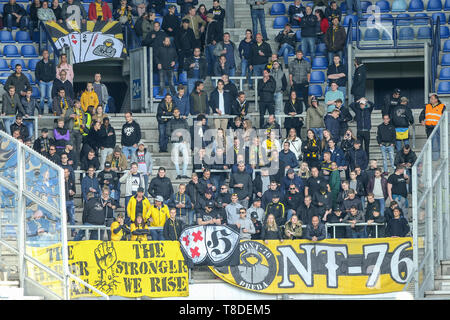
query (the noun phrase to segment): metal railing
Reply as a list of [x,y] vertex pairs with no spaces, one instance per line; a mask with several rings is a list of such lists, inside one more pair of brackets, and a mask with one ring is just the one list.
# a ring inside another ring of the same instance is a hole
[[[34,123],[34,133],[35,139],[39,137],[39,128],[38,130],[39,122],[40,120],[53,119],[57,119],[61,117],[59,116],[31,116],[25,117],[24,115],[23,120],[32,120]],[[14,114],[9,116],[0,116],[0,119],[15,118]]]
[[426,291],[434,289],[434,278],[441,261],[450,258],[450,237],[449,182],[449,133],[448,128],[449,122],[448,111],[445,111],[440,120],[427,140],[412,169],[412,179],[413,253],[414,271],[409,278],[404,288],[414,284],[415,299],[423,298]]
[[[97,233],[97,239],[101,239],[101,233],[104,234],[104,232],[107,232],[111,230],[110,227],[108,227],[104,225],[67,225],[67,230],[74,230],[76,229],[88,231],[96,231]],[[163,227],[149,227],[148,230],[163,230]],[[86,233],[86,237],[88,236]]]
[[[432,41],[431,65],[431,90],[432,92],[436,92],[435,88],[435,84],[437,77],[437,68],[439,64],[439,56],[441,47],[440,32],[440,17],[438,16],[436,20]],[[425,74],[425,76],[429,76],[427,75]]]

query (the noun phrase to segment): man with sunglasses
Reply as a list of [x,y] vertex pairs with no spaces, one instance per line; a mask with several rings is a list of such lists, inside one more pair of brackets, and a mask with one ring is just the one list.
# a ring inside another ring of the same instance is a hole
[[297,213],[297,209],[304,201],[304,193],[299,190],[297,186],[293,183],[292,182],[289,186],[288,191],[285,196],[284,199],[283,204],[285,205],[285,209],[287,213],[286,220],[287,221],[289,221],[292,215]]
[[256,233],[255,232],[255,229],[253,223],[247,216],[247,210],[244,208],[240,208],[239,211],[239,218],[236,223],[236,225],[238,228],[240,232],[240,239],[243,240],[251,240],[252,234]]

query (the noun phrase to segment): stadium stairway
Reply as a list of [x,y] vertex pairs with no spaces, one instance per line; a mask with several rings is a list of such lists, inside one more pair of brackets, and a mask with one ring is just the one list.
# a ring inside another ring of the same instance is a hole
[[426,299],[450,299],[450,260],[445,260],[440,262],[440,268],[438,268],[437,273],[434,280],[434,290],[426,291],[425,296]]

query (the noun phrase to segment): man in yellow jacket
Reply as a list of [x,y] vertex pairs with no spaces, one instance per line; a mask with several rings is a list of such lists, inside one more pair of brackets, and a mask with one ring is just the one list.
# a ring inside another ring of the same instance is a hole
[[[162,196],[157,196],[155,199],[155,203],[150,209],[150,217],[149,219],[150,223],[150,227],[164,227],[166,220],[170,217],[169,212],[167,205],[163,204],[164,200]],[[156,240],[160,241],[165,240],[163,234],[163,229],[155,230],[151,229],[150,232],[152,240]]]
[[94,110],[96,110],[96,109],[99,104],[99,100],[97,95],[94,90],[92,82],[88,82],[87,85],[86,91],[83,92],[80,100],[83,111],[85,112],[87,111],[89,106],[94,106]]
[[121,213],[119,213],[116,218],[116,220],[112,223],[110,227],[111,233],[111,241],[116,241],[127,240],[127,235],[130,234],[130,230],[128,226],[124,223],[124,215]]
[[136,195],[132,196],[131,197],[127,205],[127,214],[133,224],[136,220],[136,216],[142,216],[144,223],[147,223],[150,217],[151,213],[151,205],[148,199],[144,195],[144,188],[138,187]]

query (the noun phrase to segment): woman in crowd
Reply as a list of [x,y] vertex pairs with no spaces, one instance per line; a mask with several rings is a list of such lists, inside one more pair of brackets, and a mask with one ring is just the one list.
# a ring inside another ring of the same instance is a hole
[[73,66],[68,63],[67,60],[67,55],[63,53],[64,54],[61,54],[59,62],[57,66],[56,67],[56,78],[60,79],[60,73],[62,70],[66,71],[66,79],[72,83],[73,85],[74,74],[73,70]]
[[301,118],[295,117],[303,113],[303,105],[301,101],[297,97],[295,90],[292,90],[290,94],[290,98],[285,104],[284,109],[284,113],[290,117],[285,118],[284,126],[285,126],[287,134],[289,134],[291,128],[294,128],[298,137],[300,136],[301,129],[303,126],[303,122]]
[[288,141],[290,144],[290,151],[292,151],[295,155],[297,160],[301,158],[302,151],[301,146],[302,148],[302,143],[301,139],[297,136],[297,133],[296,128],[290,128],[289,130],[285,129],[288,131],[288,136],[284,139],[283,144]]
[[298,217],[295,213],[294,215],[292,215],[290,220],[285,224],[285,237],[290,240],[299,239],[301,238],[302,234],[302,223],[303,222],[299,221]]
[[320,166],[321,144],[321,142],[319,138],[317,138],[313,130],[309,129],[307,132],[307,139],[303,142],[302,146],[303,156],[303,160],[308,163],[309,168],[310,168],[314,166]]
[[131,241],[147,241],[148,239],[147,237],[149,233],[149,228],[147,224],[145,224],[142,216],[138,215],[136,218],[135,222],[131,223]]
[[268,244],[268,240],[280,240],[282,243],[283,239],[281,227],[277,226],[275,219],[273,214],[269,214],[265,223],[261,231],[261,239],[265,241],[266,244]]
[[100,104],[94,112],[94,114],[92,118],[93,121],[98,121],[103,123],[103,119],[109,116],[107,114],[103,112],[103,108]]
[[321,150],[325,150],[328,146],[328,142],[332,137],[330,131],[326,129],[324,129],[323,132],[323,138],[321,142]]
[[309,167],[307,162],[302,162],[300,166],[300,168],[298,172],[298,175],[302,180],[305,186],[307,181],[311,175]]
[[329,22],[327,18],[325,16],[323,10],[319,9],[318,8],[315,12],[315,16],[316,16],[318,21],[320,25],[320,32],[318,35],[318,40],[320,40],[320,42],[324,42],[323,37],[324,39],[324,35],[327,31],[329,27]]

